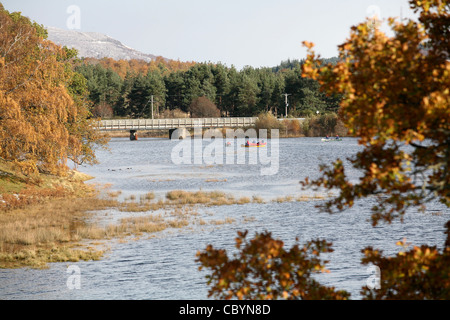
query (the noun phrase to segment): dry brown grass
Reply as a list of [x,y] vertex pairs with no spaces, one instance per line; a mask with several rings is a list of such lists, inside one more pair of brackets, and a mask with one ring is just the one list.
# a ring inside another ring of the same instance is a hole
[[148,204],[144,207],[138,203],[120,203],[112,199],[85,198],[81,199],[58,199],[44,203],[0,213],[0,268],[10,268],[28,266],[39,268],[46,267],[48,262],[59,262],[98,259],[103,255],[103,251],[95,249],[87,249],[80,244],[84,241],[103,240],[133,236],[157,232],[170,228],[180,228],[189,225],[189,217],[198,214],[192,210],[175,208],[172,212],[165,214],[147,214],[143,216],[122,218],[117,223],[101,226],[87,222],[95,211],[104,210],[108,208],[118,208],[123,209],[125,204],[127,211],[139,212],[159,210],[162,206],[158,203]]
[[108,197],[112,198],[116,198],[123,192],[119,190],[120,191],[115,191],[107,192]]
[[61,186],[58,186],[52,189],[41,189],[36,187],[30,186],[25,188],[18,193],[5,193],[1,195],[0,200],[0,211],[6,211],[26,207],[33,204],[43,203],[50,199],[59,198],[63,198],[72,194],[67,189]]
[[104,209],[116,205],[115,201],[95,198],[85,198],[83,199],[58,199],[37,204],[0,213],[0,267],[18,267],[26,265],[36,267],[44,267],[48,262],[67,261],[73,257],[77,261],[84,258],[88,259],[97,258],[102,254],[97,250],[74,250],[81,239],[101,239],[96,228],[89,227],[85,220],[91,211]]
[[174,228],[181,228],[187,226],[189,223],[190,222],[186,219],[178,219],[174,220],[171,220],[167,221],[169,227]]
[[156,210],[158,209],[156,204],[141,203],[131,202],[126,202],[128,203],[123,203],[118,206],[119,210],[123,212],[145,212],[149,211]]
[[170,203],[171,204],[193,205],[198,204],[210,206],[228,205],[237,203],[233,196],[227,195],[223,192],[219,191],[212,191],[208,192],[200,191],[192,192],[180,190],[175,190],[167,193],[166,196]]
[[82,260],[86,261],[89,260],[99,260],[103,256],[104,252],[100,250],[90,249],[87,250],[83,249],[75,249],[68,247],[53,248],[33,248],[10,252],[0,252],[0,268],[14,268],[28,266],[26,267],[39,268],[46,268],[49,262],[68,262],[66,261],[76,262]]
[[39,176],[32,179],[23,175],[14,169],[14,165],[0,159],[0,212],[21,208],[40,203],[44,203],[50,199],[61,199],[71,197],[80,197],[93,196],[97,191],[95,188],[84,183],[86,181],[92,179],[92,177],[74,170],[70,170],[63,176],[59,176],[44,174],[40,174]]
[[329,194],[328,196],[322,195],[302,195],[295,197],[291,195],[289,195],[282,197],[278,197],[272,200],[272,202],[282,203],[287,202],[291,202],[295,201],[298,202],[309,201],[313,201],[322,200],[330,196]]
[[170,225],[165,220],[162,215],[147,215],[149,216],[133,217],[129,217],[121,219],[120,224],[116,226],[111,226],[111,228],[117,228],[117,232],[115,236],[126,235],[138,235],[142,233],[151,233],[161,231],[165,229]]
[[206,179],[205,182],[226,182],[227,180],[228,179],[223,179],[209,178],[210,179]]
[[[168,228],[181,228],[189,225],[192,218],[199,214],[193,207],[197,205],[208,206],[234,204],[236,200],[222,192],[189,192],[177,190],[168,193],[165,199],[155,201],[155,193],[149,192],[140,196],[130,195],[126,201],[120,202],[116,200],[122,191],[107,191],[112,186],[90,186],[83,183],[91,177],[72,171],[64,177],[41,175],[39,184],[26,183],[23,177],[16,176],[14,170],[1,161],[0,194],[0,268],[11,268],[27,266],[39,268],[46,267],[49,262],[73,261],[98,259],[104,254],[103,249],[98,249],[98,244],[91,247],[86,247],[94,241],[102,243],[109,239],[122,239],[147,233],[159,232]],[[93,218],[95,213],[109,208],[140,215],[123,218],[116,222],[108,225],[98,225]],[[106,200],[98,196],[102,194],[106,195]]]
[[[192,205],[216,205],[231,204],[235,201],[221,192],[188,192],[179,190],[170,192],[166,195],[166,201],[160,200],[154,202],[155,195],[152,191],[140,197],[139,202],[119,202],[115,199],[121,192],[108,193],[110,198],[87,197],[79,198],[72,197],[64,198],[68,194],[57,189],[48,194],[39,190],[39,201],[26,201],[21,197],[17,197],[18,204],[14,204],[11,208],[0,213],[0,267],[5,268],[26,266],[39,267],[45,267],[48,262],[69,261],[77,261],[81,259],[96,259],[103,255],[103,251],[80,249],[80,242],[88,240],[101,240],[134,236],[161,231],[167,228],[181,228],[189,225],[190,217],[198,215],[198,212],[192,209]],[[88,218],[92,217],[91,212],[103,210],[108,208],[114,208],[123,212],[138,213],[143,213],[143,216],[122,218],[119,222],[105,226],[99,226],[92,222],[88,223]],[[164,215],[151,213],[163,209],[168,210]],[[136,196],[132,195],[127,199],[136,200]]]
[[251,202],[250,198],[246,197],[241,197],[237,202],[237,204],[241,204],[240,205],[249,203]]
[[150,192],[146,193],[142,198],[141,196],[141,200],[150,201],[148,200],[152,200],[156,197],[155,196],[154,192]]
[[[27,266],[42,268],[51,262],[57,262],[101,259],[104,249],[98,249],[98,244],[92,247],[86,247],[95,240],[101,244],[104,240],[117,239],[124,241],[130,237],[159,232],[169,228],[183,228],[192,223],[199,225],[211,224],[216,225],[235,222],[233,218],[206,221],[198,217],[197,207],[210,207],[215,206],[254,203],[265,203],[259,196],[237,198],[220,191],[192,191],[174,190],[167,193],[164,199],[155,200],[154,191],[139,196],[131,195],[123,203],[116,200],[122,191],[106,192],[107,199],[100,198],[94,188],[84,185],[82,180],[73,180],[69,183],[51,181],[47,188],[26,186],[17,193],[6,193],[2,195],[0,215],[0,268],[10,268]],[[132,214],[116,222],[106,225],[97,225],[92,218],[95,213],[110,208]],[[277,202],[294,201],[306,201],[321,198],[314,196],[303,196],[295,199],[291,196],[276,198]]]
[[220,220],[213,220],[209,223],[216,225],[229,224],[235,222],[235,219],[233,218],[227,217],[227,218]]
[[284,197],[279,197],[274,200],[275,201],[279,203],[288,202],[293,201],[294,198],[291,196],[286,196]]
[[265,202],[261,197],[254,195],[252,198],[253,202],[256,203],[265,203]]

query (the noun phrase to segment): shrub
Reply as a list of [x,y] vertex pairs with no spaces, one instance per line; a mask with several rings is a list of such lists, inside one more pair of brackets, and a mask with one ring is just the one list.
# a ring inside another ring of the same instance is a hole
[[343,136],[347,135],[347,131],[344,126],[341,120],[339,119],[337,114],[332,113],[330,114],[325,114],[308,117],[303,121],[302,126],[302,133],[306,136],[316,136],[337,135]]
[[267,137],[270,138],[271,136],[271,131],[272,129],[285,130],[284,124],[275,117],[272,113],[268,112],[266,113],[262,113],[258,115],[258,118],[255,122],[254,128],[255,128],[258,135],[259,135],[259,130],[262,129],[266,129],[267,131]]
[[93,116],[101,118],[112,118],[114,114],[113,110],[111,106],[105,102],[101,102],[101,103],[95,106],[92,112]]
[[220,117],[220,111],[215,104],[208,99],[209,98],[202,96],[204,97],[199,97],[193,100],[189,108],[189,110],[191,113],[191,117],[194,118]]
[[301,131],[301,126],[299,121],[297,120],[285,120],[284,119],[283,124],[288,134],[298,135]]
[[174,110],[165,109],[163,112],[158,115],[158,118],[166,119],[183,118],[188,118],[189,116],[189,114],[179,109],[172,109]]

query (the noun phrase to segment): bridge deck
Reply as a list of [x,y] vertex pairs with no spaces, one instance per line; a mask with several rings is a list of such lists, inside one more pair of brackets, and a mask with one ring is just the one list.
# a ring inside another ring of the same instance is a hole
[[[168,119],[132,119],[110,120],[102,120],[98,121],[98,129],[102,131],[114,131],[137,130],[158,130],[182,128],[194,128],[198,127],[209,128],[222,128],[226,127],[233,128],[250,126],[255,124],[257,117],[229,117],[225,118],[190,118]],[[289,120],[297,120],[301,121],[305,119],[302,118],[281,118],[280,121]]]
[[258,117],[240,117],[238,118],[201,118],[197,119],[191,118],[169,119],[132,119],[110,120],[104,120],[98,121],[98,129],[102,131],[135,130],[157,130],[181,128],[191,128],[202,127],[209,128],[232,127],[244,127],[253,125]]

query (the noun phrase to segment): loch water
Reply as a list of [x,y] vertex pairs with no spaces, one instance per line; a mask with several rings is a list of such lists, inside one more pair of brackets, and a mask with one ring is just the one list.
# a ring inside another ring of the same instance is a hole
[[[220,190],[237,198],[258,196],[267,202],[228,205],[198,209],[205,220],[230,218],[231,223],[197,225],[165,230],[148,237],[127,241],[112,241],[103,260],[50,264],[49,269],[0,269],[0,299],[88,299],[111,300],[117,299],[152,300],[207,299],[208,289],[205,276],[207,271],[199,271],[194,255],[209,244],[233,252],[237,231],[249,230],[249,237],[256,232],[269,231],[289,248],[296,240],[300,243],[319,238],[333,242],[334,252],[326,255],[330,272],[317,275],[319,282],[351,292],[351,299],[360,299],[360,291],[372,274],[365,265],[361,265],[362,248],[369,246],[383,250],[386,255],[395,254],[402,249],[395,243],[404,239],[412,245],[429,244],[441,248],[445,240],[444,226],[450,217],[449,209],[437,203],[430,204],[425,212],[410,209],[402,222],[397,220],[390,224],[382,222],[373,228],[370,221],[370,209],[373,205],[373,199],[364,199],[343,212],[331,215],[320,211],[316,206],[325,200],[318,199],[303,201],[272,201],[289,195],[294,199],[301,196],[327,198],[330,194],[303,188],[299,182],[307,177],[314,178],[319,177],[319,164],[330,164],[338,158],[343,159],[354,156],[361,148],[355,138],[345,138],[339,142],[322,142],[320,138],[291,138],[269,141],[267,148],[243,148],[237,143],[229,147],[219,139],[213,152],[216,160],[223,156],[223,161],[211,162],[211,142],[203,142],[195,148],[193,139],[191,154],[180,164],[182,142],[165,139],[144,138],[134,141],[124,138],[113,138],[109,144],[109,150],[97,150],[98,164],[91,166],[81,166],[76,169],[95,177],[90,183],[109,186],[109,191],[122,191],[119,200],[152,192],[160,199],[170,190],[205,191]],[[74,266],[78,273],[80,281],[78,288],[69,288],[68,281]],[[116,210],[101,214],[111,220],[124,214]],[[258,152],[266,152],[269,158],[257,158],[256,163],[249,163]],[[359,173],[349,168],[346,172],[356,181]],[[272,167],[271,174],[262,175],[262,169]]]

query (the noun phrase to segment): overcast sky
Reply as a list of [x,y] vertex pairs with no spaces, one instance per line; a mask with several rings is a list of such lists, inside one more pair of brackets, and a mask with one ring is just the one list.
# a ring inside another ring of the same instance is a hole
[[403,16],[404,18],[414,17],[407,0],[214,0],[38,0],[0,0],[8,11],[20,11],[24,15],[41,24],[66,29],[76,29],[83,32],[100,32],[118,40],[128,46],[143,52],[183,61],[210,62],[221,62],[229,66],[233,65],[240,69],[247,64],[254,67],[277,66],[282,60],[304,58],[306,51],[301,44],[304,40],[316,43],[316,51],[326,58],[337,55],[337,46],[345,41],[349,34],[350,27],[364,21],[367,17],[377,13],[382,18]]

